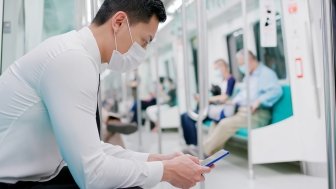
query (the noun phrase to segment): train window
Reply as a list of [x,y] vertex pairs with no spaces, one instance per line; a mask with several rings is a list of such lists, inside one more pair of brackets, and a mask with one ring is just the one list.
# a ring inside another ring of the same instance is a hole
[[[260,40],[260,22],[255,23],[253,26],[254,34],[256,45],[256,51],[257,49],[256,55],[259,61],[260,61],[270,68],[275,71],[279,79],[287,79],[287,73],[285,57],[284,50],[284,45],[282,33],[281,22],[279,18],[277,21],[277,47],[269,48],[261,47]],[[226,36],[227,40],[228,51],[229,55],[230,67],[234,76],[241,82],[243,75],[239,71],[236,65],[235,55],[239,50],[243,48],[243,33],[242,29],[240,29]]]
[[76,20],[75,7],[75,0],[45,0],[40,3],[31,3],[27,1],[17,0],[5,0],[3,3],[3,18],[5,26],[2,35],[2,60],[1,58],[2,67],[0,71],[4,71],[17,59],[22,56],[27,52],[36,47],[43,40],[51,36],[60,34],[75,29]]
[[75,11],[72,11],[76,9],[74,0],[45,0],[44,2],[43,25],[43,39],[48,38],[52,36],[67,32],[75,29],[76,21],[75,17],[76,19]]
[[230,68],[232,71],[232,73],[234,76],[238,81],[242,81],[243,76],[239,70],[237,65],[235,56],[238,51],[243,48],[243,33],[242,29],[240,29],[228,35],[227,36],[227,42],[229,58],[229,62]]
[[198,69],[198,55],[197,57],[198,52],[197,41],[197,37],[192,37],[190,41],[191,45],[192,55],[192,62],[194,70],[195,75],[196,87],[196,91],[198,91],[198,75],[197,77]]
[[283,36],[282,33],[281,21],[279,18],[277,21],[277,46],[273,48],[267,48],[261,47],[260,40],[260,22],[255,23],[253,27],[255,36],[257,54],[258,60],[262,62],[267,66],[273,70],[274,70],[280,80],[281,78],[282,80],[287,78],[286,65],[284,50]]

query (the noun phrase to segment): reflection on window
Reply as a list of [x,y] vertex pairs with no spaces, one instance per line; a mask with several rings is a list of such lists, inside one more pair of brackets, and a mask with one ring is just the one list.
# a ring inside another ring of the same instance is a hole
[[241,49],[244,47],[243,40],[243,33],[242,29],[240,29],[226,36],[227,40],[227,41],[229,57],[229,62],[230,68],[232,71],[233,76],[239,81],[242,81],[243,76],[239,70],[237,65],[236,58],[236,53]]
[[256,43],[257,55],[258,59],[271,69],[274,70],[277,75],[279,79],[287,79],[286,66],[284,51],[284,47],[281,23],[280,19],[278,19],[277,22],[277,47],[271,48],[267,48],[261,47],[260,42],[260,22],[257,22],[254,26],[254,31]]
[[[287,79],[287,72],[285,58],[284,50],[284,46],[282,33],[281,22],[279,18],[277,21],[277,47],[267,48],[261,47],[260,40],[260,25],[259,27],[260,21],[253,25],[255,41],[257,50],[256,55],[259,61],[263,63],[270,68],[275,71],[279,79]],[[241,82],[243,75],[240,73],[236,64],[235,55],[239,50],[243,48],[243,33],[241,29],[232,33],[227,36],[227,42],[229,55],[230,67],[232,71],[234,76]]]

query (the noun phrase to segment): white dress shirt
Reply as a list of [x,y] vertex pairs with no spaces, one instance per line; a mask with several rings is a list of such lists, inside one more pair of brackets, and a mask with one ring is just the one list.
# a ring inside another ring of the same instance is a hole
[[74,31],[48,39],[32,51],[15,62],[8,69],[0,78],[0,182],[13,183],[20,181],[46,181],[55,177],[63,166],[67,165],[80,188],[123,188],[131,186],[152,187],[161,181],[163,174],[163,162],[147,162],[148,154],[129,151],[117,146],[102,143],[99,138],[95,117],[97,102],[98,81],[101,64],[100,52],[94,37],[90,29],[86,27],[79,31]]

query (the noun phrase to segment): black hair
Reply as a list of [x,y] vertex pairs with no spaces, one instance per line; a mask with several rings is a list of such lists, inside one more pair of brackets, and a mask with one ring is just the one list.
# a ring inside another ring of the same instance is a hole
[[128,16],[129,21],[131,25],[141,22],[148,23],[152,17],[152,16],[156,16],[159,22],[166,22],[167,17],[164,5],[161,0],[105,0],[92,22],[93,23],[99,26],[104,24],[115,14],[119,11],[125,12]]
[[159,80],[160,84],[163,84],[164,80],[164,77],[159,77]]
[[167,76],[167,80],[172,84],[174,84],[174,82],[172,78],[168,77]]

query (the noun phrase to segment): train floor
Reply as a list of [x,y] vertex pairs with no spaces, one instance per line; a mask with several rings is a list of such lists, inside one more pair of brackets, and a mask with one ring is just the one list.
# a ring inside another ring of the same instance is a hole
[[[231,153],[228,157],[216,164],[216,167],[210,174],[206,175],[205,188],[210,189],[225,189],[229,188],[240,189],[328,189],[328,183],[327,178],[309,176],[302,174],[298,165],[287,163],[282,163],[263,165],[254,165],[255,179],[249,179],[247,168],[248,167],[246,150],[234,148],[229,146],[228,149]],[[177,131],[165,131],[162,135],[162,153],[169,153],[183,150],[183,145],[180,135]],[[158,151],[158,137],[157,133],[149,132],[148,129],[142,129],[142,146],[141,151],[157,153]],[[125,143],[126,148],[139,151],[139,134],[136,133],[131,135],[123,135],[122,137]],[[174,187],[167,183],[161,183],[153,189],[173,189]],[[195,189],[200,187],[196,185]]]

